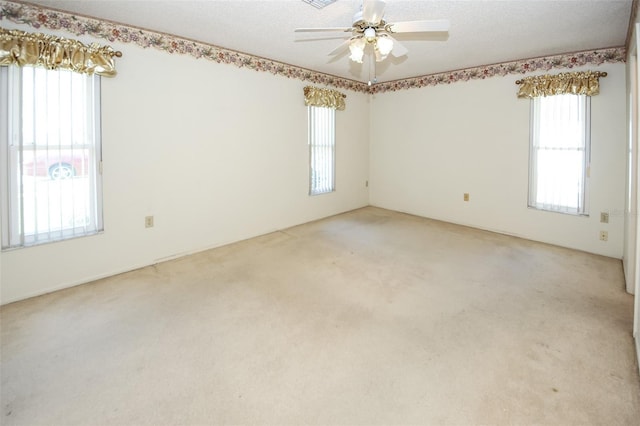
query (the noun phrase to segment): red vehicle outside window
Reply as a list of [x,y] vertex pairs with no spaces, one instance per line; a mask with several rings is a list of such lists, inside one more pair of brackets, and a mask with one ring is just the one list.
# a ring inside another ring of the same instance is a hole
[[48,177],[53,180],[67,179],[78,176],[87,176],[89,169],[89,156],[88,149],[78,148],[72,149],[46,149],[24,150],[22,158],[23,172],[23,176],[42,177]]

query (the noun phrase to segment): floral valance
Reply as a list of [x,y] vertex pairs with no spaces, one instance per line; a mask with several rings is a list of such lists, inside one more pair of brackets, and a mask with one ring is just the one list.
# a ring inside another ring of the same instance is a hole
[[555,75],[545,75],[526,77],[515,82],[520,86],[517,96],[520,98],[533,98],[543,96],[548,96],[566,94],[571,94],[593,96],[599,94],[599,77],[606,77],[607,72],[585,71],[581,72],[562,73]]
[[81,73],[94,74],[111,77],[116,75],[114,56],[120,57],[122,53],[114,51],[110,46],[101,46],[96,43],[86,45],[78,41],[39,33],[28,33],[23,31],[0,28],[0,66],[16,65],[21,66],[40,66],[49,69],[66,69]]
[[316,106],[333,108],[339,110],[345,110],[345,101],[346,95],[340,92],[335,90],[310,86],[305,86],[304,90],[305,106]]

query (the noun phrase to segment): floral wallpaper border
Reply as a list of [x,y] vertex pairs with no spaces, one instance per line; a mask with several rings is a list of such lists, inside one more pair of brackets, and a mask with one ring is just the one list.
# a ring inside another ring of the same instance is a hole
[[624,47],[618,47],[599,50],[579,52],[503,63],[464,69],[400,80],[380,83],[371,87],[371,93],[377,93],[445,84],[476,79],[483,79],[498,76],[505,76],[511,74],[524,74],[539,71],[547,71],[554,68],[572,68],[587,65],[599,65],[606,63],[626,62],[626,51]]
[[187,54],[195,57],[265,72],[287,77],[359,92],[367,92],[368,86],[364,83],[314,71],[224,48],[171,35],[138,28],[45,8],[30,4],[6,1],[0,1],[0,22],[4,19],[20,24],[26,24],[37,29],[64,30],[75,35],[88,35],[114,42],[133,43],[143,48],[154,48],[171,53]]
[[541,70],[547,71],[553,68],[570,68],[586,65],[598,65],[605,63],[625,62],[626,56],[625,47],[621,47],[564,54],[476,67],[375,84],[371,86],[364,83],[314,71],[224,48],[171,35],[141,29],[134,27],[53,10],[29,4],[0,0],[0,22],[4,19],[20,24],[25,24],[37,29],[64,30],[75,35],[89,35],[93,37],[105,39],[111,42],[133,43],[143,48],[151,47],[171,53],[187,54],[194,57],[270,73],[277,75],[364,93],[379,93],[479,79],[512,74],[523,74]]

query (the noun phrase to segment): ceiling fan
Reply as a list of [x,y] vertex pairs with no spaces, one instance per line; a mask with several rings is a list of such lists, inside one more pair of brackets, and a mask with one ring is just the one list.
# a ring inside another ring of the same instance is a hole
[[407,54],[408,50],[394,38],[392,34],[401,33],[447,32],[449,28],[449,21],[445,19],[433,20],[408,21],[392,23],[387,23],[383,18],[386,1],[382,0],[363,0],[362,9],[354,15],[351,27],[315,28],[297,28],[294,32],[342,32],[351,33],[348,39],[331,52],[330,56],[339,54],[349,48],[350,52],[350,59],[358,63],[362,63],[366,47],[371,46],[375,55],[376,62],[384,61],[390,53],[397,58]]

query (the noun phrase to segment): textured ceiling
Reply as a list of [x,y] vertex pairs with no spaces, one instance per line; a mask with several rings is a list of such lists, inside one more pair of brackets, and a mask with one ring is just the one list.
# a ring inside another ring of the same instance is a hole
[[[401,34],[395,37],[409,49],[408,55],[398,58],[390,57],[375,66],[375,74],[379,82],[388,81],[514,60],[596,49],[624,46],[631,12],[632,0],[469,0],[465,1],[423,0],[388,0],[384,19],[389,22],[430,19],[448,19],[451,24],[448,37],[427,35],[409,37]],[[163,1],[141,0],[31,0],[30,3],[188,38],[325,73],[365,82],[374,71],[366,59],[362,65],[351,62],[346,53],[335,58],[326,55],[345,39],[341,33],[293,33],[296,27],[348,27],[361,4],[360,0],[340,0],[319,10],[300,0],[169,0]]]

